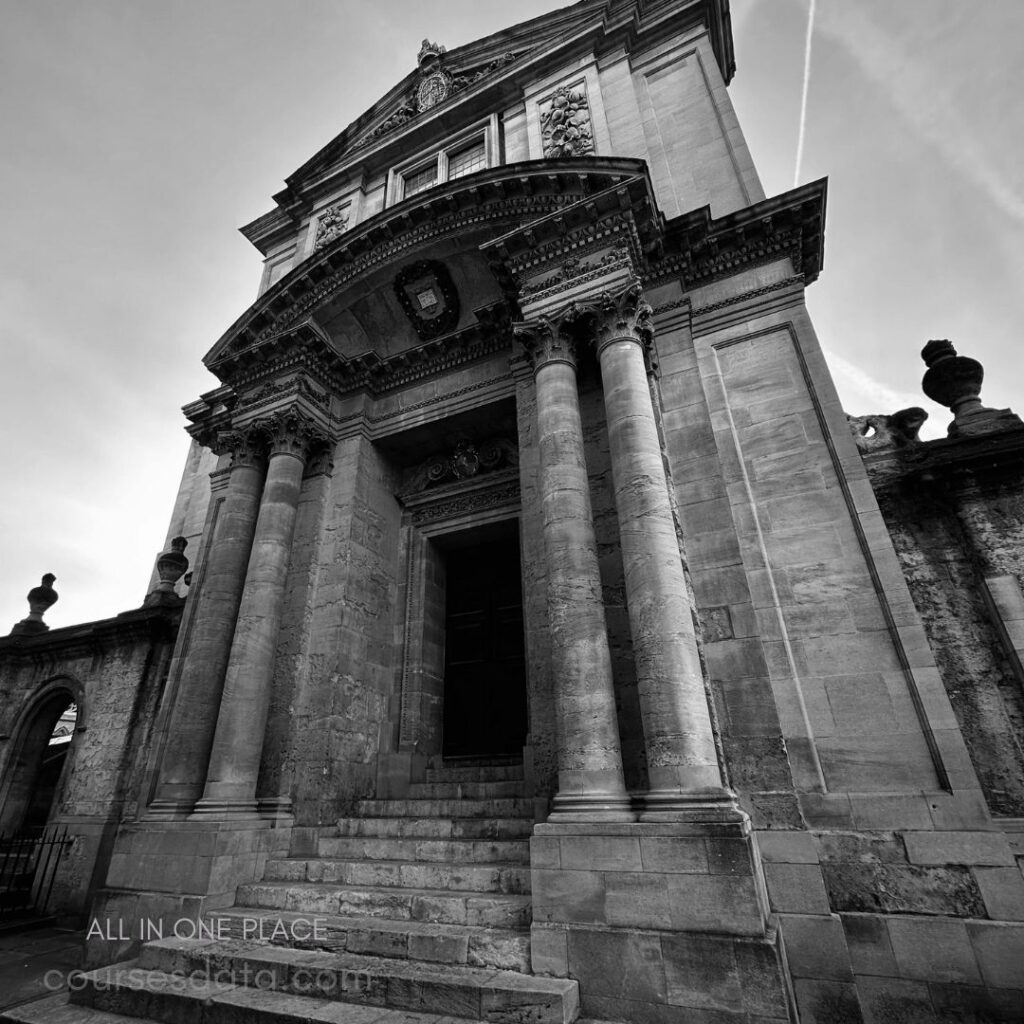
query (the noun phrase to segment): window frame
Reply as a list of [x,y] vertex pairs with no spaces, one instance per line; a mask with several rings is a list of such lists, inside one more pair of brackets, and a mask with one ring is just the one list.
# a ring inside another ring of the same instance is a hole
[[[449,155],[469,146],[479,138],[483,140],[485,163],[484,170],[500,164],[498,148],[498,114],[492,114],[488,118],[477,122],[447,140],[439,147],[420,152],[390,169],[388,173],[385,207],[391,207],[409,198],[413,198],[449,181]],[[411,175],[427,169],[433,162],[436,166],[436,179],[434,184],[407,197],[405,193],[406,179]]]

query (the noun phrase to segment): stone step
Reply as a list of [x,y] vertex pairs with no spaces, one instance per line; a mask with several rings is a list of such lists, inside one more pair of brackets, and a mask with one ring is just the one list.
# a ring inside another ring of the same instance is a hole
[[341,885],[434,889],[465,892],[522,894],[530,892],[530,868],[520,863],[455,864],[438,862],[406,862],[394,860],[336,859],[321,858],[305,859],[296,858],[268,860],[263,881],[325,883]]
[[236,898],[236,906],[299,912],[311,917],[322,916],[370,917],[516,929],[528,927],[531,922],[531,897],[527,895],[473,893],[424,888],[401,888],[374,886],[345,886],[291,882],[261,882],[239,886]]
[[[235,988],[227,1001],[235,1015],[230,1021],[235,1024],[242,1020],[260,1024],[264,1022],[275,1024],[450,1024],[450,1017],[368,1006],[357,1008],[351,1004],[319,1001],[306,997],[278,994],[268,999],[265,993],[243,988]],[[0,1024],[127,1024],[131,1020],[137,1024],[160,1024],[153,1018],[129,1017],[71,1003],[67,994],[59,994],[0,1011]],[[196,1024],[201,1020],[199,1004],[183,1002],[184,1018]],[[574,1024],[611,1024],[579,1017]],[[226,1000],[213,997],[212,1005]],[[272,1013],[265,1013],[269,1005]]]
[[529,841],[525,838],[514,840],[471,840],[425,839],[417,837],[394,837],[336,836],[321,837],[318,843],[318,856],[326,858],[359,858],[372,860],[441,861],[452,864],[477,864],[503,862],[529,864]]
[[[172,939],[151,943],[143,947],[137,965],[146,972],[213,977],[210,986],[247,978],[257,985],[261,976],[273,990],[289,994],[417,1012],[449,1015],[472,1020],[502,1021],[507,1024],[570,1024],[578,1014],[578,987],[575,981],[467,966],[460,967],[343,953],[332,953],[247,943]],[[101,972],[117,971],[114,967],[87,974],[82,993],[76,993],[100,1009],[114,1009],[102,1000],[107,987],[118,983]],[[208,1005],[202,1012],[202,1024],[227,1024],[228,1016],[212,1013]],[[144,1003],[142,1012],[152,1014],[152,1009]],[[218,992],[206,995],[213,1001]]]
[[[70,1003],[68,993],[61,993],[23,1004],[0,1011],[0,1024],[128,1024],[133,1021],[137,1024],[158,1024],[153,1017],[127,1017],[86,1006]],[[197,1015],[194,1020],[199,1020]]]
[[478,839],[493,839],[500,840],[531,837],[534,824],[532,817],[458,818],[427,818],[378,816],[340,819],[337,824],[338,836],[361,836],[383,838]]
[[522,763],[502,765],[455,765],[426,769],[426,779],[427,783],[442,782],[455,782],[508,781],[524,779],[524,772]]
[[433,781],[409,784],[408,799],[456,799],[491,800],[507,798],[525,798],[523,782],[515,780],[507,781]]
[[534,806],[532,799],[507,797],[494,799],[480,799],[428,798],[385,800],[375,799],[357,801],[357,817],[499,818],[533,818]]
[[528,930],[478,927],[409,920],[392,921],[385,918],[325,916],[313,920],[307,915],[294,912],[257,910],[245,907],[236,907],[210,913],[206,919],[215,937],[268,942],[302,948],[483,967],[530,973],[530,934]]

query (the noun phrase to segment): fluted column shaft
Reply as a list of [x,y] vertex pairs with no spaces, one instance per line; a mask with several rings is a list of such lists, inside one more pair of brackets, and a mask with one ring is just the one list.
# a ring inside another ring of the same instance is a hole
[[544,542],[547,562],[548,605],[559,744],[559,787],[550,821],[633,819],[624,785],[611,664],[584,451],[575,366],[570,353],[564,351],[553,356],[535,355],[535,372]]
[[195,614],[191,617],[175,701],[150,813],[177,816],[187,814],[202,795],[224,680],[250,554],[264,478],[264,462],[239,440],[229,474],[227,488],[201,572],[201,581],[192,600],[196,602]]
[[641,336],[620,317],[617,326],[599,335],[598,348],[605,399],[616,507],[619,523],[626,592],[648,764],[649,786],[640,820],[672,819],[687,811],[731,806],[731,795],[723,786],[698,650],[691,607],[669,495],[661,447],[647,377]]
[[284,593],[305,459],[305,450],[289,441],[272,449],[229,660],[202,800],[196,805],[196,814],[229,815],[256,815],[256,788],[271,695],[275,653],[282,616]]

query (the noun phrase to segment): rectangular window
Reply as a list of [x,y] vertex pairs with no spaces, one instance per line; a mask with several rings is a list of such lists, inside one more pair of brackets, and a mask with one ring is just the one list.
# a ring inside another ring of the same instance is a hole
[[404,197],[408,198],[434,186],[437,182],[438,174],[436,161],[435,163],[403,176],[404,186],[403,191]]
[[482,137],[475,141],[469,146],[451,154],[448,160],[448,179],[452,180],[473,173],[486,167],[486,153],[484,141]]
[[390,170],[388,179],[386,205],[390,206],[424,192],[436,186],[483,170],[499,163],[498,136],[499,127],[498,118],[495,114],[483,122],[478,122],[432,153],[420,153]]

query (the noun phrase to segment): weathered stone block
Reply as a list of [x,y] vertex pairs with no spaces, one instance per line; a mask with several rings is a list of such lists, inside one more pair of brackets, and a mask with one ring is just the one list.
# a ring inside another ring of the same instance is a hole
[[895,978],[857,977],[857,990],[868,1021],[872,1024],[940,1024],[940,1019],[936,1014],[931,1000],[929,987],[926,983]]
[[843,927],[837,917],[781,915],[780,926],[788,963],[793,977],[852,981],[852,972]]
[[752,854],[750,840],[746,838],[722,836],[724,837],[706,837],[705,842],[710,874],[731,874],[750,875],[752,871]]
[[893,951],[901,976],[914,980],[981,984],[981,978],[965,922],[951,919],[922,919],[889,917],[886,922]]
[[743,935],[762,935],[764,926],[753,878],[736,875],[680,875],[666,875],[671,926],[682,930]]
[[845,933],[853,971],[857,975],[897,976],[898,970],[893,953],[884,917],[874,915],[840,914]]
[[1000,923],[968,922],[966,928],[985,984],[991,987],[1024,990],[1024,926]]
[[771,909],[780,912],[804,914],[828,914],[830,908],[822,877],[821,868],[817,865],[766,863],[764,869]]
[[534,974],[566,977],[568,972],[568,932],[562,927],[546,927],[535,924],[531,929],[531,966]]
[[819,859],[814,837],[809,833],[801,831],[760,831],[755,833],[755,838],[762,860],[766,863],[817,864]]
[[540,870],[532,871],[533,918],[538,922],[603,922],[605,901],[605,887],[603,875],[598,871]]
[[1014,1022],[1024,1020],[1024,993],[1018,989],[987,989],[975,986],[929,983],[928,990],[938,1019],[945,1024],[960,1024],[964,1022]]
[[995,920],[1024,921],[1024,877],[1018,867],[996,867],[988,868],[980,867],[972,870],[979,886],[989,917]]
[[821,865],[831,906],[834,911],[861,912],[909,913],[971,917],[984,916],[985,908],[978,885],[968,869],[958,867],[932,868],[886,863],[831,863]]
[[739,1013],[743,1010],[742,988],[732,943],[705,936],[683,935],[663,936],[661,944],[664,957],[667,997],[669,1004]]
[[925,865],[973,865],[1014,866],[1015,862],[1005,836],[1001,833],[963,832],[942,831],[938,832],[908,832],[903,835],[909,860],[913,863]]
[[665,971],[660,944],[656,937],[638,932],[619,930],[612,932],[603,932],[575,929],[569,932],[568,941],[569,974],[579,980],[582,992],[591,995],[637,1000],[654,1003],[666,1003],[666,988]]
[[798,979],[793,983],[801,1024],[863,1024],[864,1020],[858,999],[856,987],[852,984],[825,980]]
[[605,919],[609,925],[652,929],[668,929],[671,925],[671,912],[667,895],[668,891],[667,874],[610,872],[605,875],[606,896],[605,907]]
[[592,871],[639,871],[643,869],[640,851],[639,839],[625,836],[593,835],[589,836],[565,836],[560,839],[561,851],[561,866],[565,869],[574,869]]
[[704,840],[700,838],[678,837],[641,837],[640,842],[641,859],[644,871],[668,873],[708,872],[708,851]]

